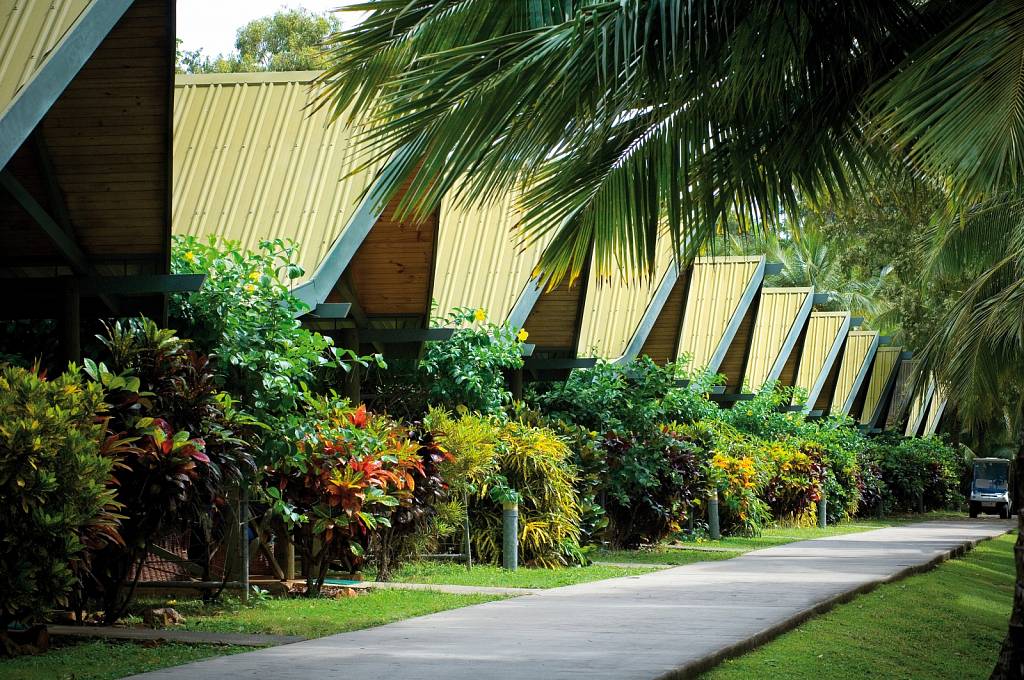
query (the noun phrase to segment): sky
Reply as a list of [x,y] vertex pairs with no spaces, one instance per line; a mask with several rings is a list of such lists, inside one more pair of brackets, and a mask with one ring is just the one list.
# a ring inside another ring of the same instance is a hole
[[[322,12],[335,9],[353,1],[346,0],[177,0],[177,37],[183,40],[182,48],[186,50],[201,49],[208,57],[234,50],[235,31],[249,21],[271,14],[282,8],[295,8],[302,7],[313,12]],[[358,19],[355,13],[340,13],[339,17],[349,25]]]

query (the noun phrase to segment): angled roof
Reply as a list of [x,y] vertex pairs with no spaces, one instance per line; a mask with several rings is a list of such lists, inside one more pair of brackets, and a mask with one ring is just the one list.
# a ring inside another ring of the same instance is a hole
[[879,341],[879,333],[875,331],[849,331],[847,338],[846,345],[832,402],[831,414],[848,414],[867,375]]
[[878,348],[872,365],[863,407],[859,420],[861,424],[874,427],[878,420],[887,395],[894,385],[899,366],[903,348],[896,346],[884,346]]
[[850,323],[850,314],[846,312],[824,312],[812,311],[809,316],[806,334],[797,374],[795,386],[807,392],[806,410],[810,410],[817,401],[832,368],[845,342]]
[[933,375],[929,375],[927,379],[923,384],[919,384],[909,404],[909,410],[908,419],[905,430],[905,436],[911,437],[917,435],[920,430],[931,404],[935,390],[935,383]]
[[638,338],[636,343],[630,343],[637,334],[638,329],[667,275],[676,268],[671,249],[670,239],[664,238],[659,242],[660,250],[652,277],[648,279],[629,278],[627,272],[621,271],[610,279],[601,280],[591,268],[587,285],[577,350],[578,356],[599,357],[611,360],[634,358],[625,356],[629,353],[635,356],[643,342]]
[[751,338],[751,346],[744,377],[744,381],[755,393],[767,383],[778,379],[808,319],[813,301],[813,287],[797,288],[762,288],[756,319]]
[[131,4],[133,0],[0,0],[0,169],[7,163]]
[[373,180],[377,167],[359,168],[362,159],[354,153],[353,131],[340,123],[329,125],[328,111],[308,108],[312,94],[310,84],[318,72],[180,75],[176,78],[175,97],[174,179],[172,225],[174,234],[215,235],[239,241],[244,248],[253,249],[264,239],[285,238],[299,242],[298,262],[309,276],[318,267],[359,208],[363,192]]
[[533,272],[547,239],[527,244],[520,244],[514,229],[519,219],[514,193],[508,192],[501,201],[485,206],[460,204],[446,197],[441,206],[434,278],[435,282],[434,295],[439,313],[443,314],[455,307],[484,308],[492,319],[500,321],[507,318],[526,287],[533,279]]
[[935,435],[947,404],[947,398],[945,390],[941,386],[937,386],[930,404],[927,415],[922,436]]
[[677,354],[677,359],[689,354],[692,368],[718,370],[739,327],[763,280],[765,261],[764,256],[731,256],[727,257],[697,258],[692,268]]

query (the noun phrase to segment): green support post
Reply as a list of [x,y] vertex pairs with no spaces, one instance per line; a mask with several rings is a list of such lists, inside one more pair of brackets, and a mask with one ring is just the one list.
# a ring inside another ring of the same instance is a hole
[[719,517],[719,503],[717,489],[708,499],[708,514],[710,535],[712,540],[718,540],[721,538]]
[[510,571],[516,571],[518,564],[518,507],[516,503],[508,502],[503,503],[503,568]]

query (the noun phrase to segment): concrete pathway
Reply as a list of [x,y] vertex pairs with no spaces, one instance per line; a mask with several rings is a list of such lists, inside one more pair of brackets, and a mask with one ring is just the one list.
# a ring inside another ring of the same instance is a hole
[[692,564],[651,573],[553,589],[536,594],[411,619],[375,628],[194,663],[136,677],[151,679],[273,678],[280,680],[400,678],[404,680],[602,679],[617,680],[689,677],[731,654],[765,641],[858,592],[927,567],[980,541],[1012,529],[1012,522],[986,519],[921,523],[796,543],[750,552],[733,559]]

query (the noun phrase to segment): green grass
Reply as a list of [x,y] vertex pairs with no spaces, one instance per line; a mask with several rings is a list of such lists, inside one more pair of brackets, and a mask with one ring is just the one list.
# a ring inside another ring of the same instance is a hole
[[381,625],[408,618],[481,603],[502,598],[488,595],[461,595],[423,591],[403,591],[379,590],[348,598],[332,599],[308,599],[304,598],[272,599],[245,608],[236,604],[215,606],[205,605],[198,601],[178,601],[175,608],[187,618],[183,629],[201,631],[255,633],[317,637]]
[[149,647],[129,642],[96,641],[59,644],[43,655],[5,660],[0,660],[0,680],[111,680],[134,674],[182,664],[214,656],[249,651],[250,648],[201,645],[165,644]]
[[808,622],[751,653],[726,662],[703,677],[709,680],[726,680],[769,677],[816,680],[858,680],[870,677],[921,680],[953,678],[988,678],[1006,629],[1012,601],[1014,581],[1013,544],[1016,536],[1010,535],[982,543],[964,558],[947,562],[932,571],[881,587]]
[[[420,591],[376,591],[349,598],[333,599],[273,599],[244,607],[235,600],[209,606],[198,600],[177,600],[172,604],[187,620],[179,629],[201,631],[255,633],[317,637],[380,625],[412,617],[503,598],[483,595],[458,595]],[[0,680],[104,680],[186,663],[212,656],[235,653],[252,649],[229,646],[162,644],[150,648],[137,643],[108,641],[64,642],[58,639],[55,647],[43,655],[0,661]],[[165,605],[165,601],[139,603],[138,607]]]
[[491,565],[475,565],[468,571],[464,564],[442,563],[421,561],[408,564],[400,568],[393,576],[392,580],[399,582],[497,587],[551,588],[617,577],[637,575],[650,572],[650,568],[628,568],[599,565],[592,565],[584,567],[567,567],[551,569],[537,568],[521,568],[513,572]]
[[[601,551],[593,558],[598,561],[629,562],[674,565],[682,565],[703,561],[726,559],[751,550],[766,548],[798,541],[848,534],[930,520],[953,519],[960,520],[967,519],[964,513],[935,512],[923,514],[893,517],[882,519],[860,519],[829,526],[823,530],[817,527],[771,527],[764,530],[760,536],[750,537],[725,537],[717,541],[705,540],[693,543],[682,543],[678,549],[660,546],[638,550]],[[701,548],[711,548],[730,552],[711,552],[699,550]]]

